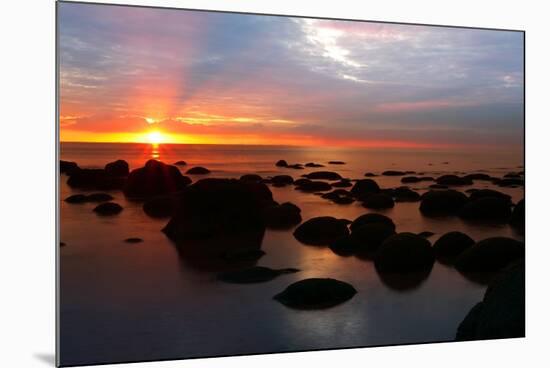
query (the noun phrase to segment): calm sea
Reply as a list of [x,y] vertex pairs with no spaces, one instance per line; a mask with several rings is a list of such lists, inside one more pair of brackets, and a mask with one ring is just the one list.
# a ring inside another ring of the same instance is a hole
[[[120,215],[108,218],[95,216],[92,204],[71,205],[62,201],[65,197],[83,191],[70,189],[66,184],[67,176],[60,177],[60,240],[68,245],[61,248],[61,363],[68,365],[105,362],[179,358],[442,341],[453,340],[458,325],[472,306],[482,299],[485,287],[467,279],[450,267],[436,263],[429,277],[415,289],[404,291],[393,290],[380,279],[371,262],[352,257],[340,257],[327,248],[302,245],[292,235],[293,229],[283,231],[267,230],[262,246],[266,254],[257,264],[275,268],[296,267],[302,272],[285,275],[266,283],[243,285],[226,284],[217,281],[214,273],[201,269],[179,257],[174,247],[160,230],[167,221],[151,219],[144,214],[139,203],[126,201],[121,192],[110,192],[125,209]],[[180,170],[199,165],[212,169],[211,177],[238,177],[246,173],[257,173],[263,176],[285,173],[296,177],[317,169],[295,170],[275,167],[275,161],[283,159],[290,163],[345,161],[346,165],[326,165],[328,169],[350,178],[361,178],[365,172],[379,173],[387,169],[412,170],[430,175],[449,173],[484,172],[497,176],[520,169],[523,162],[522,153],[507,152],[495,153],[400,150],[365,150],[251,146],[62,143],[60,159],[75,161],[82,167],[102,167],[111,160],[124,159],[134,168],[141,167],[147,159],[154,158],[169,163],[184,159],[189,165]],[[350,301],[326,310],[300,311],[289,309],[271,299],[292,282],[309,277],[331,277],[351,283],[359,292]],[[418,210],[419,203],[397,203],[393,209],[378,211],[394,219],[398,232],[433,231],[432,243],[447,231],[460,230],[477,240],[496,235],[523,239],[507,226],[467,224],[456,218],[434,219],[423,217]],[[352,220],[369,211],[358,204],[337,205],[312,194],[297,192],[292,187],[270,188],[278,202],[290,201],[301,207],[303,219],[326,215]],[[399,187],[399,177],[376,177],[380,187]],[[523,197],[523,188],[497,188],[512,196],[515,202]],[[144,243],[127,244],[123,240],[129,237],[143,237]],[[492,184],[477,181],[472,188],[491,188]],[[429,183],[412,186],[422,194]]]

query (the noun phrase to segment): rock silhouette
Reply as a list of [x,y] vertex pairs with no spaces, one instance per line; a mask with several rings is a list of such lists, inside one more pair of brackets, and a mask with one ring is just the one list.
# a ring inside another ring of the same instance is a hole
[[456,175],[444,175],[437,178],[436,181],[437,184],[449,186],[462,186],[469,185],[473,184],[472,180],[468,178],[464,177],[460,177]]
[[362,198],[363,206],[367,208],[376,209],[384,209],[393,208],[395,204],[393,198],[387,194],[381,193],[374,193]]
[[69,176],[74,172],[80,169],[76,162],[75,162],[60,160],[59,169],[60,167],[60,173],[65,174]]
[[328,171],[315,171],[317,172],[312,172],[308,174],[304,175],[304,177],[305,177],[312,180],[339,180],[343,178],[338,174],[339,173]]
[[186,166],[187,164],[187,162],[181,160],[176,162],[175,161],[174,165],[179,166]]
[[352,298],[357,292],[353,286],[345,282],[329,278],[311,278],[299,281],[290,285],[282,292],[274,296],[274,299],[289,307],[299,309],[319,309],[332,307],[342,303]]
[[369,213],[360,216],[353,221],[350,226],[351,233],[360,227],[367,224],[378,223],[382,223],[387,225],[391,227],[395,232],[395,225],[392,219],[388,217],[381,214],[373,213]]
[[349,232],[346,221],[332,217],[326,216],[322,217],[316,217],[308,220],[300,225],[293,233],[295,238],[300,242],[311,245],[329,245],[334,241],[349,234]]
[[135,237],[130,237],[132,238],[126,238],[124,241],[127,243],[139,243],[143,242],[143,239]]
[[360,200],[362,200],[372,194],[380,192],[380,188],[374,180],[370,179],[359,179],[354,185],[351,190],[352,195]]
[[507,222],[511,214],[510,199],[499,197],[483,197],[466,203],[461,209],[458,214],[460,218],[471,221]]
[[311,181],[312,180],[305,182],[305,181],[300,184],[301,185],[296,186],[296,189],[301,191],[308,192],[316,192],[327,191],[332,190],[332,186],[328,183],[320,181]]
[[169,217],[174,214],[177,206],[178,198],[171,196],[161,196],[155,197],[149,199],[144,202],[143,207],[144,212],[149,216],[155,218],[162,218]]
[[432,190],[422,195],[421,200],[420,208],[419,208],[423,215],[430,216],[451,215],[455,214],[466,204],[468,200],[465,194],[454,190]]
[[433,247],[435,254],[436,258],[446,264],[452,264],[456,258],[458,256],[467,249],[473,246],[475,242],[472,238],[465,234],[457,231],[452,231],[454,232],[449,232],[440,237],[434,244]]
[[191,168],[188,170],[187,170],[186,174],[193,175],[205,175],[210,173],[211,171],[208,169],[200,166],[196,166],[196,167]]
[[123,209],[119,204],[112,202],[106,202],[100,204],[93,209],[93,211],[99,215],[106,216],[115,215],[121,212]]
[[472,273],[495,272],[500,270],[512,263],[519,260],[523,259],[525,254],[525,249],[524,244],[514,239],[503,237],[492,237],[481,241],[470,247],[460,254],[455,261],[455,268],[461,272],[466,273]]
[[263,179],[260,175],[254,174],[246,174],[240,177],[241,178],[239,179],[243,181],[254,182],[258,183],[262,181]]
[[104,169],[107,175],[114,176],[127,176],[129,173],[129,166],[127,162],[123,160],[116,160],[116,161],[106,164]]
[[185,187],[191,183],[191,179],[182,175],[178,168],[172,165],[168,165],[156,160],[148,160],[144,167],[132,170],[129,175],[125,186],[123,190],[125,195],[130,198],[143,199],[182,191]]
[[383,273],[401,273],[421,272],[431,268],[435,260],[434,253],[429,241],[418,235],[411,233],[400,233],[388,237],[381,245],[375,257],[375,266],[378,272]]
[[300,223],[302,221],[300,208],[294,204],[289,202],[281,204],[274,204],[271,206],[265,207],[263,214],[265,221],[267,228],[281,229],[288,228]]

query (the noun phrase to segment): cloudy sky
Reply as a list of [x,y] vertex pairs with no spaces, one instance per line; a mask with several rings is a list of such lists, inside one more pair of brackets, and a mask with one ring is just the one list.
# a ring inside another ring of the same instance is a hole
[[146,141],[154,139],[166,142],[197,143],[280,144],[381,147],[486,147],[521,146],[523,139],[523,33],[515,32],[320,20],[314,19],[59,3],[60,108],[61,141]]

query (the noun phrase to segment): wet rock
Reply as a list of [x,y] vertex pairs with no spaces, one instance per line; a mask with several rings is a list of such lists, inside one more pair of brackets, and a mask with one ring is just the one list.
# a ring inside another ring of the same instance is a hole
[[284,160],[280,160],[276,162],[275,166],[280,167],[287,167],[288,165],[288,163]]
[[164,218],[172,216],[176,211],[178,199],[176,197],[166,196],[160,196],[151,198],[145,201],[143,205],[143,211],[149,216],[155,218]]
[[456,337],[457,341],[492,339],[525,337],[525,267],[523,262],[519,262],[509,268],[489,286],[484,296],[483,301],[475,305],[458,327]]
[[129,173],[129,166],[127,162],[123,160],[116,160],[116,161],[106,164],[104,169],[106,174],[112,176],[127,176]]
[[493,180],[494,185],[495,184],[501,187],[510,187],[523,186],[524,184],[524,180],[520,178],[507,178],[499,179],[497,178]]
[[336,254],[340,256],[349,256],[353,255],[356,251],[356,243],[352,239],[350,235],[348,235],[337,239],[329,244],[329,248]]
[[260,258],[266,254],[265,252],[260,249],[250,248],[241,248],[239,249],[229,250],[221,254],[221,258],[231,262],[254,261]]
[[444,175],[437,178],[436,181],[437,184],[449,186],[457,186],[472,185],[473,183],[471,179],[468,179],[464,177],[460,177],[456,175]]
[[74,204],[78,204],[87,202],[87,196],[82,194],[75,194],[77,195],[72,195],[66,198],[65,199],[64,201],[68,203]]
[[129,243],[139,243],[143,242],[143,239],[135,237],[130,237],[132,238],[126,238],[124,241],[124,242]]
[[240,177],[241,182],[242,181],[252,182],[256,182],[257,183],[262,182],[263,178],[259,175],[255,174],[246,174]]
[[338,174],[339,173],[328,171],[315,171],[317,172],[312,172],[303,176],[311,180],[339,180],[343,178]]
[[328,199],[333,202],[337,204],[350,204],[354,202],[355,201],[352,196],[351,198],[351,193],[345,190],[334,190],[334,191],[320,195],[325,199]]
[[305,164],[305,167],[309,167],[316,168],[325,167],[324,165],[311,162]]
[[185,187],[191,183],[191,179],[182,175],[180,171],[176,166],[168,165],[156,160],[148,160],[144,167],[132,170],[129,175],[125,186],[123,190],[126,196],[132,198],[146,198],[163,195],[182,191]]
[[490,181],[494,179],[490,176],[490,175],[482,173],[473,173],[464,176],[464,179],[471,180],[475,180]]
[[458,213],[460,218],[470,221],[491,222],[507,222],[511,214],[510,200],[508,199],[496,197],[483,197],[466,203]]
[[515,229],[522,234],[525,232],[525,203],[524,199],[521,199],[516,205],[513,210],[509,221],[510,225]]
[[328,163],[332,165],[345,165],[346,163],[342,161],[329,161]]
[[472,238],[465,234],[457,231],[447,233],[442,236],[434,243],[433,248],[437,259],[441,261],[445,264],[449,264],[453,263],[457,256],[458,256],[466,250],[473,246],[475,242]]
[[312,182],[311,181],[311,180],[303,178],[301,178],[296,180],[295,180],[293,184],[296,186],[306,185]]
[[423,176],[424,177],[412,176],[405,176],[407,177],[403,177],[401,180],[402,183],[416,183],[424,181],[433,181],[434,179],[433,177]]
[[303,223],[295,230],[293,234],[296,239],[304,244],[315,245],[328,245],[336,240],[349,234],[349,232],[346,221],[327,216],[319,217],[312,218]]
[[180,160],[180,161],[175,162],[174,165],[179,166],[186,166],[187,164],[187,162],[185,161]]
[[523,259],[525,254],[525,249],[524,244],[514,239],[503,237],[493,237],[481,241],[464,251],[455,259],[455,268],[464,273],[495,272],[500,270],[514,262]]
[[509,203],[511,203],[511,197],[508,195],[498,191],[489,189],[477,189],[473,191],[472,191],[469,197],[471,201],[474,201],[478,199],[490,197],[503,199]]
[[374,222],[359,227],[355,227],[351,234],[351,241],[355,246],[356,252],[360,254],[371,255],[375,253],[386,239],[395,234],[394,227],[386,223],[380,222]]
[[375,193],[362,198],[363,206],[367,208],[374,209],[384,209],[393,208],[395,204],[393,198],[387,194],[379,193]]
[[296,169],[301,170],[305,168],[300,164],[291,164],[293,165],[289,165],[286,167],[292,169]]
[[419,233],[418,234],[418,235],[424,238],[428,238],[434,235],[435,235],[435,233],[428,231],[424,231]]
[[276,186],[285,186],[293,183],[295,181],[294,180],[291,176],[287,175],[276,175],[271,178],[271,182]]
[[74,162],[61,160],[59,165],[60,169],[60,173],[65,174],[69,176],[74,172],[79,170],[80,169],[77,164],[78,163]]
[[372,194],[380,192],[380,188],[374,180],[370,179],[363,179],[356,181],[351,190],[352,195],[357,198],[361,200],[367,197]]
[[465,194],[454,190],[432,190],[422,195],[421,199],[420,210],[423,215],[430,216],[452,215],[457,213],[467,202],[468,200]]
[[415,202],[420,201],[421,197],[420,194],[414,191],[407,187],[399,187],[392,190],[392,196],[394,197],[396,202]]
[[304,182],[300,185],[297,186],[296,189],[299,190],[306,192],[317,192],[328,191],[332,190],[332,186],[328,183],[319,181],[310,181],[308,182]]
[[272,193],[265,184],[245,182],[235,179],[221,179],[209,178],[200,180],[185,189],[182,193],[176,211],[168,223],[162,230],[178,247],[180,252],[188,253],[192,256],[218,256],[231,249],[246,248],[259,249],[266,226],[263,215],[264,209],[273,204]]
[[197,166],[187,170],[186,174],[193,175],[205,175],[211,173],[211,171],[206,168],[199,166]]
[[252,267],[234,271],[230,271],[218,274],[217,278],[222,281],[230,283],[244,284],[251,283],[257,283],[269,281],[283,274],[299,272],[299,270],[294,268],[276,269],[272,269],[267,267],[255,266],[257,267]]
[[371,172],[368,172],[363,175],[366,177],[376,177],[377,175]]
[[360,216],[353,221],[350,226],[350,229],[352,233],[359,228],[367,224],[380,223],[384,224],[391,227],[395,232],[395,225],[391,218],[388,217],[381,214],[373,213],[369,213]]
[[275,204],[271,206],[265,208],[263,214],[267,228],[280,229],[288,228],[300,223],[302,221],[300,208],[294,204],[289,202],[281,204]]
[[93,209],[94,212],[99,215],[106,216],[115,215],[120,213],[123,209],[119,204],[112,202],[106,202],[100,204]]
[[89,202],[98,203],[103,202],[110,201],[114,199],[114,197],[107,193],[93,193],[86,196],[86,201]]
[[435,260],[434,252],[429,241],[422,237],[412,233],[400,233],[388,237],[381,245],[375,257],[375,264],[376,270],[380,273],[406,273],[423,272],[431,269]]
[[391,170],[387,170],[382,173],[383,176],[401,176],[406,175],[406,172],[402,171]]
[[331,183],[331,186],[337,188],[341,188],[350,187],[354,185],[348,180],[340,180],[340,181],[333,183]]
[[274,296],[274,299],[287,306],[292,308],[303,309],[315,309],[328,308],[342,303],[352,298],[357,292],[353,286],[342,281],[328,278],[312,278],[299,281],[290,285],[282,292]]

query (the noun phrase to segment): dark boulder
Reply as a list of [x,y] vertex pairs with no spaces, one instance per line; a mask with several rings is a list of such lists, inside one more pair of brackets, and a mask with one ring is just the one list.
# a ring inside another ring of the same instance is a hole
[[506,174],[502,177],[507,178],[521,178],[521,175],[519,173],[515,172],[511,172]]
[[273,176],[271,179],[272,184],[276,186],[283,186],[288,185],[293,183],[294,179],[289,175],[275,175],[277,176]]
[[241,181],[254,182],[258,183],[262,181],[263,179],[260,175],[254,174],[246,174],[240,177],[240,179]]
[[434,235],[435,235],[435,233],[430,231],[423,231],[419,233],[418,234],[418,235],[424,238],[428,238]]
[[478,180],[489,181],[493,180],[493,179],[490,175],[482,173],[473,173],[464,176],[464,179],[471,180]]
[[65,174],[69,176],[74,172],[79,170],[80,169],[77,164],[76,162],[75,162],[60,160],[59,166],[60,170],[60,173]]
[[281,160],[277,161],[275,165],[278,167],[287,167],[288,165],[288,163],[284,160]]
[[346,163],[342,161],[329,161],[328,163],[332,165],[343,165]]
[[421,197],[420,194],[414,191],[407,187],[401,187],[393,189],[392,194],[392,195],[396,202],[415,202],[420,201]]
[[143,239],[135,237],[130,237],[132,238],[128,238],[124,240],[127,243],[139,243],[143,242]]
[[106,216],[115,215],[121,212],[123,209],[119,204],[112,202],[106,202],[100,204],[93,209],[94,212],[99,215]]
[[507,222],[511,214],[511,205],[509,199],[496,197],[483,197],[469,202],[464,205],[458,214],[460,218],[470,221]]
[[353,255],[356,251],[356,243],[352,239],[350,234],[346,236],[342,237],[335,240],[329,244],[329,248],[336,254],[340,256],[349,256]]
[[381,214],[373,213],[369,213],[360,216],[353,221],[350,226],[350,229],[352,233],[359,228],[366,224],[381,223],[391,227],[395,232],[395,225],[391,218],[388,217]]
[[64,200],[65,202],[73,204],[78,204],[87,202],[87,195],[81,194],[76,194],[68,197]]
[[296,186],[306,185],[312,182],[311,181],[311,180],[303,178],[301,178],[296,180],[292,183]]
[[210,178],[200,180],[185,189],[182,193],[176,211],[168,223],[162,230],[168,237],[178,245],[180,252],[184,250],[202,256],[218,256],[230,249],[243,248],[259,249],[266,225],[263,216],[264,209],[274,203],[271,192],[265,184],[244,182],[236,179],[218,179]]
[[476,189],[472,191],[469,197],[469,199],[472,201],[483,198],[490,197],[498,198],[503,199],[510,203],[511,203],[511,197],[508,195],[498,191],[489,189]]
[[308,174],[304,175],[304,177],[305,177],[312,180],[339,180],[343,178],[338,174],[339,173],[328,171],[315,171],[317,172],[312,172]]
[[422,195],[421,203],[419,208],[423,215],[430,216],[450,215],[455,214],[466,204],[468,200],[465,194],[454,190],[432,190]]
[[366,177],[376,177],[377,175],[371,172],[368,172],[363,175]]
[[353,186],[352,182],[344,179],[337,182],[331,183],[331,186],[337,188],[342,188],[349,187]]
[[388,170],[381,173],[383,174],[381,175],[386,176],[401,176],[406,175],[406,172],[402,171],[390,170]]
[[274,204],[271,206],[265,207],[263,214],[267,228],[280,229],[288,228],[300,223],[302,221],[300,208],[289,202],[281,204]]
[[434,252],[429,241],[422,237],[412,233],[400,233],[388,237],[381,245],[375,257],[375,264],[376,270],[380,273],[403,273],[422,272],[431,269],[435,260]]
[[70,187],[75,188],[107,190],[121,189],[125,184],[126,179],[123,177],[117,177],[107,174],[104,169],[80,169],[71,173],[67,183]]
[[357,292],[353,286],[347,283],[338,280],[327,278],[311,278],[299,281],[290,285],[282,292],[274,296],[274,299],[287,306],[292,308],[303,309],[315,309],[328,308],[342,303],[352,298]]
[[118,176],[127,176],[129,173],[129,166],[127,162],[123,160],[116,160],[116,161],[106,164],[104,169],[106,174],[108,175],[117,177]]
[[460,186],[469,185],[473,184],[472,180],[465,177],[460,177],[456,175],[444,175],[437,178],[436,181],[437,184],[449,186]]
[[466,250],[473,246],[476,242],[470,237],[462,232],[455,231],[444,234],[436,241],[433,246],[436,258],[445,264],[449,264],[453,263],[457,256],[458,256]]
[[308,192],[319,192],[332,190],[332,186],[328,183],[320,181],[307,181],[309,182],[304,182],[300,185],[297,186],[296,189],[301,191]]
[[295,238],[302,243],[312,245],[328,245],[336,240],[349,234],[349,232],[346,221],[332,217],[326,216],[322,217],[316,217],[308,220],[300,225],[293,233]]
[[424,176],[420,177],[416,176],[405,176],[407,177],[403,177],[401,180],[402,183],[416,183],[424,181],[432,181],[435,179],[432,177]]
[[217,278],[222,281],[230,283],[244,284],[251,283],[257,283],[269,281],[283,274],[294,273],[300,270],[293,268],[277,269],[273,269],[266,267],[257,266],[238,270],[225,272],[218,274]]
[[457,341],[492,339],[525,337],[525,267],[523,261],[509,267],[496,279],[491,284],[487,289],[482,302],[475,305],[470,311],[458,327],[456,337]]
[[175,162],[174,165],[179,166],[186,166],[187,164],[187,162],[185,161],[180,160],[180,161]]
[[296,169],[301,170],[305,168],[300,164],[291,164],[293,165],[289,165],[285,167],[292,169]]
[[351,190],[352,195],[357,198],[361,200],[372,194],[380,192],[380,188],[374,180],[370,179],[362,179],[357,181],[354,185]]
[[525,230],[525,203],[524,199],[521,199],[515,206],[513,210],[509,221],[510,225],[520,233],[523,234]]
[[521,178],[507,178],[499,179],[497,178],[493,180],[494,184],[499,186],[502,187],[510,187],[523,186],[525,181]]
[[199,166],[197,166],[187,170],[186,174],[193,175],[205,175],[211,173],[211,171],[206,168]]
[[525,254],[525,247],[523,243],[511,238],[501,237],[492,237],[481,241],[467,249],[458,256],[455,261],[455,268],[461,272],[466,273],[474,273],[495,272],[502,269],[513,262],[523,259]]
[[374,209],[384,209],[393,208],[395,204],[393,198],[389,195],[382,193],[375,193],[362,198],[363,206],[367,208]]
[[149,199],[144,202],[143,207],[144,212],[149,216],[155,218],[164,218],[172,216],[175,212],[177,206],[178,198],[170,196],[161,196],[155,197]]
[[127,197],[134,198],[145,198],[174,193],[182,190],[191,183],[191,179],[182,175],[180,171],[176,166],[168,165],[156,160],[148,160],[144,167],[132,170],[129,175],[124,189],[124,193]]
[[328,193],[322,194],[321,198],[327,199],[337,204],[350,204],[354,202],[355,201],[349,192],[345,190],[338,190],[338,189]]
[[448,189],[448,186],[447,185],[437,184],[433,184],[429,186],[429,188],[434,189]]
[[305,164],[305,167],[309,167],[316,168],[325,167],[324,165],[311,162]]
[[355,245],[356,252],[360,254],[370,255],[374,254],[385,240],[395,234],[394,227],[386,223],[380,222],[373,222],[375,223],[366,224],[354,229],[351,234],[351,240]]

